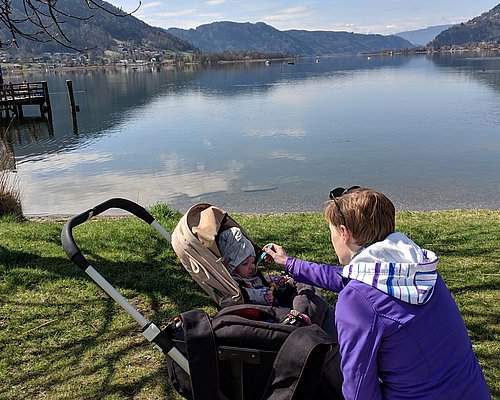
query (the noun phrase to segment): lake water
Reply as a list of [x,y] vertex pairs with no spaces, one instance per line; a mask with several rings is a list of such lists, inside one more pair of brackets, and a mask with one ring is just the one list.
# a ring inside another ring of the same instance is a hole
[[[27,215],[77,214],[111,197],[125,197],[146,206],[164,201],[182,212],[195,203],[206,202],[218,205],[230,212],[266,212],[319,211],[331,187],[356,185],[372,187],[387,193],[399,210],[478,208],[500,209],[500,57],[489,55],[448,55],[439,56],[340,57],[300,60],[293,65],[252,63],[209,67],[161,68],[123,68],[68,72],[44,71],[5,76],[13,82],[47,80],[53,109],[53,130],[44,122],[33,120],[18,126],[4,121],[2,127],[2,157],[13,157],[21,189],[24,210]],[[74,125],[69,108],[66,80],[71,80],[80,111]],[[25,114],[38,115],[38,109],[26,110]]]

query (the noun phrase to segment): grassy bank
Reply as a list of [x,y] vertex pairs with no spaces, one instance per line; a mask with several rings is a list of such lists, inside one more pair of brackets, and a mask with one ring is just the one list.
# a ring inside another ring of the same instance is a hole
[[[141,335],[135,322],[99,289],[88,277],[69,261],[60,244],[60,232],[64,222],[53,221],[21,222],[4,217],[0,222],[0,399],[180,399],[169,385],[164,359]],[[485,211],[404,212],[397,215],[397,227],[422,246],[436,252],[441,258],[439,268],[461,310],[494,399],[500,399],[500,322],[500,211]],[[215,310],[208,299],[182,268],[170,246],[151,228],[136,218],[93,219],[74,230],[75,240],[94,267],[100,272],[147,318],[160,324],[169,320],[180,312],[202,307],[211,312]],[[269,216],[232,215],[259,244],[274,241],[283,244],[291,255],[328,263],[337,263],[329,241],[328,230],[320,214],[307,213]],[[164,207],[156,207],[151,212],[169,232],[173,230],[180,216]]]

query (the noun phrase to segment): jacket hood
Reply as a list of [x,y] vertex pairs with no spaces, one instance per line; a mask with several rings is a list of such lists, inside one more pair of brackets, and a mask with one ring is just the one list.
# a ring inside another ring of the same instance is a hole
[[342,273],[343,277],[360,281],[380,290],[389,295],[411,304],[421,305],[429,301],[433,293],[437,278],[437,268],[438,258],[433,251],[422,249],[402,233],[395,232],[382,241],[376,243],[364,249],[353,258],[350,263],[344,267]]

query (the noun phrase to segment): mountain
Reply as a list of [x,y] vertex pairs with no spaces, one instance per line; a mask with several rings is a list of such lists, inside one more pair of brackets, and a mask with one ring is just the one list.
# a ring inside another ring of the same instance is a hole
[[344,32],[292,30],[280,31],[273,27],[261,22],[255,23],[240,23],[225,21],[201,25],[194,29],[168,28],[167,32],[179,38],[190,42],[202,51],[213,52],[234,51],[238,50],[280,53],[291,55],[320,55],[345,53],[372,52],[387,49],[398,49],[414,47],[410,42],[397,36],[367,35]]
[[416,46],[424,46],[433,40],[438,34],[454,25],[436,25],[438,26],[433,26],[422,29],[415,30],[396,33],[395,36],[398,36],[407,40]]
[[322,31],[289,30],[284,33],[305,45],[303,49],[308,50],[303,53],[309,55],[317,55],[341,53],[373,52],[390,49],[394,50],[414,47],[410,42],[402,38],[393,35],[387,36],[375,34],[358,34],[346,32]]
[[478,17],[472,19],[465,23],[455,25],[439,34],[431,43],[432,46],[437,47],[455,45],[464,45],[468,43],[493,42],[497,42],[500,43],[500,4],[494,7],[494,8]]
[[[104,1],[98,3],[103,7],[121,16],[113,15],[98,8],[88,9],[85,0],[66,0],[57,2],[57,8],[65,14],[84,18],[77,18],[59,17],[60,27],[70,41],[70,46],[78,49],[93,48],[97,50],[104,50],[109,49],[119,43],[129,46],[160,50],[187,51],[194,49],[192,44],[173,36],[161,28],[152,27],[132,15],[126,15],[123,11]],[[45,52],[67,52],[68,49],[55,42],[45,43],[34,42],[18,37],[18,43],[21,49],[32,54],[41,54]],[[23,0],[12,0],[13,15],[19,17],[26,16],[23,6]],[[26,24],[19,23],[19,27],[25,32],[33,32],[33,27]],[[0,34],[5,36],[3,25]],[[42,1],[38,6],[42,11]]]
[[167,32],[181,39],[191,42],[201,51],[214,52],[246,50],[251,51],[270,52],[279,52],[293,54],[297,54],[301,51],[301,47],[297,45],[293,39],[285,35],[278,30],[264,23],[255,23],[215,22],[208,24],[199,26],[195,29],[186,30],[178,28],[168,28]]

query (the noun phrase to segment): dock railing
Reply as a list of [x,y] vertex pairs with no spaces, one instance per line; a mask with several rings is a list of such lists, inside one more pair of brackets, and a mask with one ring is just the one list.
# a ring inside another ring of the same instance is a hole
[[44,98],[45,94],[44,87],[44,82],[33,82],[27,83],[12,83],[4,84],[0,85],[0,101],[5,102],[20,100],[32,100],[37,101]]
[[0,119],[5,115],[8,118],[11,113],[21,118],[23,117],[23,105],[38,105],[40,109],[40,115],[43,116],[46,114],[51,118],[51,108],[47,81],[33,82],[25,82],[21,83],[8,83],[0,84]]

